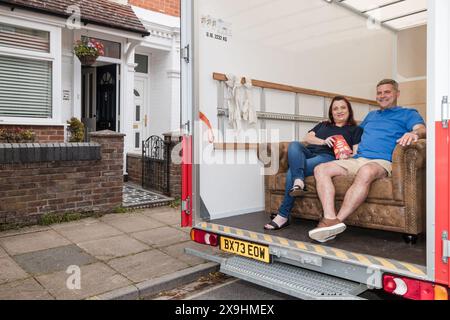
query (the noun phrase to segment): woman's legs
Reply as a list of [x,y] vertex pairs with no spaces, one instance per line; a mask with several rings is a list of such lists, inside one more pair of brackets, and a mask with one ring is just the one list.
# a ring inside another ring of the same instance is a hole
[[[289,192],[293,185],[294,181],[292,172],[290,167],[286,174],[285,193],[284,198],[279,210],[277,217],[273,220],[276,224],[280,226],[285,224],[289,218],[290,213],[293,207],[296,198],[290,196]],[[335,158],[331,155],[326,154],[322,155],[314,156],[305,160],[305,165],[303,171],[304,173],[303,178],[303,182],[305,177],[312,176],[314,173],[314,168],[319,164],[335,160]],[[270,230],[273,227],[266,225],[265,228]]]
[[289,186],[289,190],[293,185],[299,185],[303,188],[304,187],[305,173],[307,162],[306,164],[307,159],[314,157],[314,154],[299,142],[293,142],[289,144],[288,153],[288,158],[289,168],[291,172],[292,180],[292,184]]

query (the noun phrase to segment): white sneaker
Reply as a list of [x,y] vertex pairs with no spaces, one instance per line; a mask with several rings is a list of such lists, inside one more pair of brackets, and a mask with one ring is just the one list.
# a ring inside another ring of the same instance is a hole
[[324,241],[328,241],[332,238],[346,230],[346,225],[338,219],[331,220],[323,218],[320,222],[317,228],[314,229],[309,232],[309,237],[319,242]]
[[333,240],[337,237],[336,236],[332,236],[332,237],[322,240],[314,240],[320,243],[325,243],[329,241]]

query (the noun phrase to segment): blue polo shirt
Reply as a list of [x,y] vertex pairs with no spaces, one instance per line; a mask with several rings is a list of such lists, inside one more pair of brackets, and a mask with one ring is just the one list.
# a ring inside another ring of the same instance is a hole
[[392,162],[392,156],[398,140],[407,132],[411,132],[416,125],[425,124],[424,120],[416,110],[399,107],[395,107],[390,109],[374,111],[370,112],[360,126],[365,129],[358,150],[358,155],[354,158],[382,159]]

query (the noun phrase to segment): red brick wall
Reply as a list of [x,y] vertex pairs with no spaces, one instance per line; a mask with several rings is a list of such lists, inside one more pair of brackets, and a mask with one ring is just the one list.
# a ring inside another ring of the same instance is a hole
[[132,5],[143,8],[173,16],[180,17],[180,0],[128,0],[129,4]]
[[122,205],[123,179],[123,135],[112,133],[104,134],[96,133],[91,135],[91,142],[98,142],[101,146],[102,161],[65,161],[21,164],[12,164],[0,165],[0,228],[6,228],[10,225],[25,225],[36,224],[42,215],[50,213],[62,214],[69,212],[83,213],[88,212],[109,212]]
[[135,183],[139,185],[142,185],[142,155],[132,154],[127,154],[127,165],[128,181],[131,182]]
[[64,143],[64,126],[40,126],[14,125],[0,125],[0,129],[5,129],[20,128],[33,131],[36,135],[35,143]]

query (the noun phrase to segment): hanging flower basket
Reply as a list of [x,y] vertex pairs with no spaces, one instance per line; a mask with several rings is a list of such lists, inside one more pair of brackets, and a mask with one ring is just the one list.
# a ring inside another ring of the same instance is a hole
[[74,53],[79,59],[82,65],[89,66],[93,65],[96,61],[98,57],[104,55],[104,45],[100,42],[94,39],[84,38],[81,40],[77,41],[74,47]]
[[80,56],[78,57],[80,61],[83,66],[91,66],[96,62],[97,58],[96,56]]

